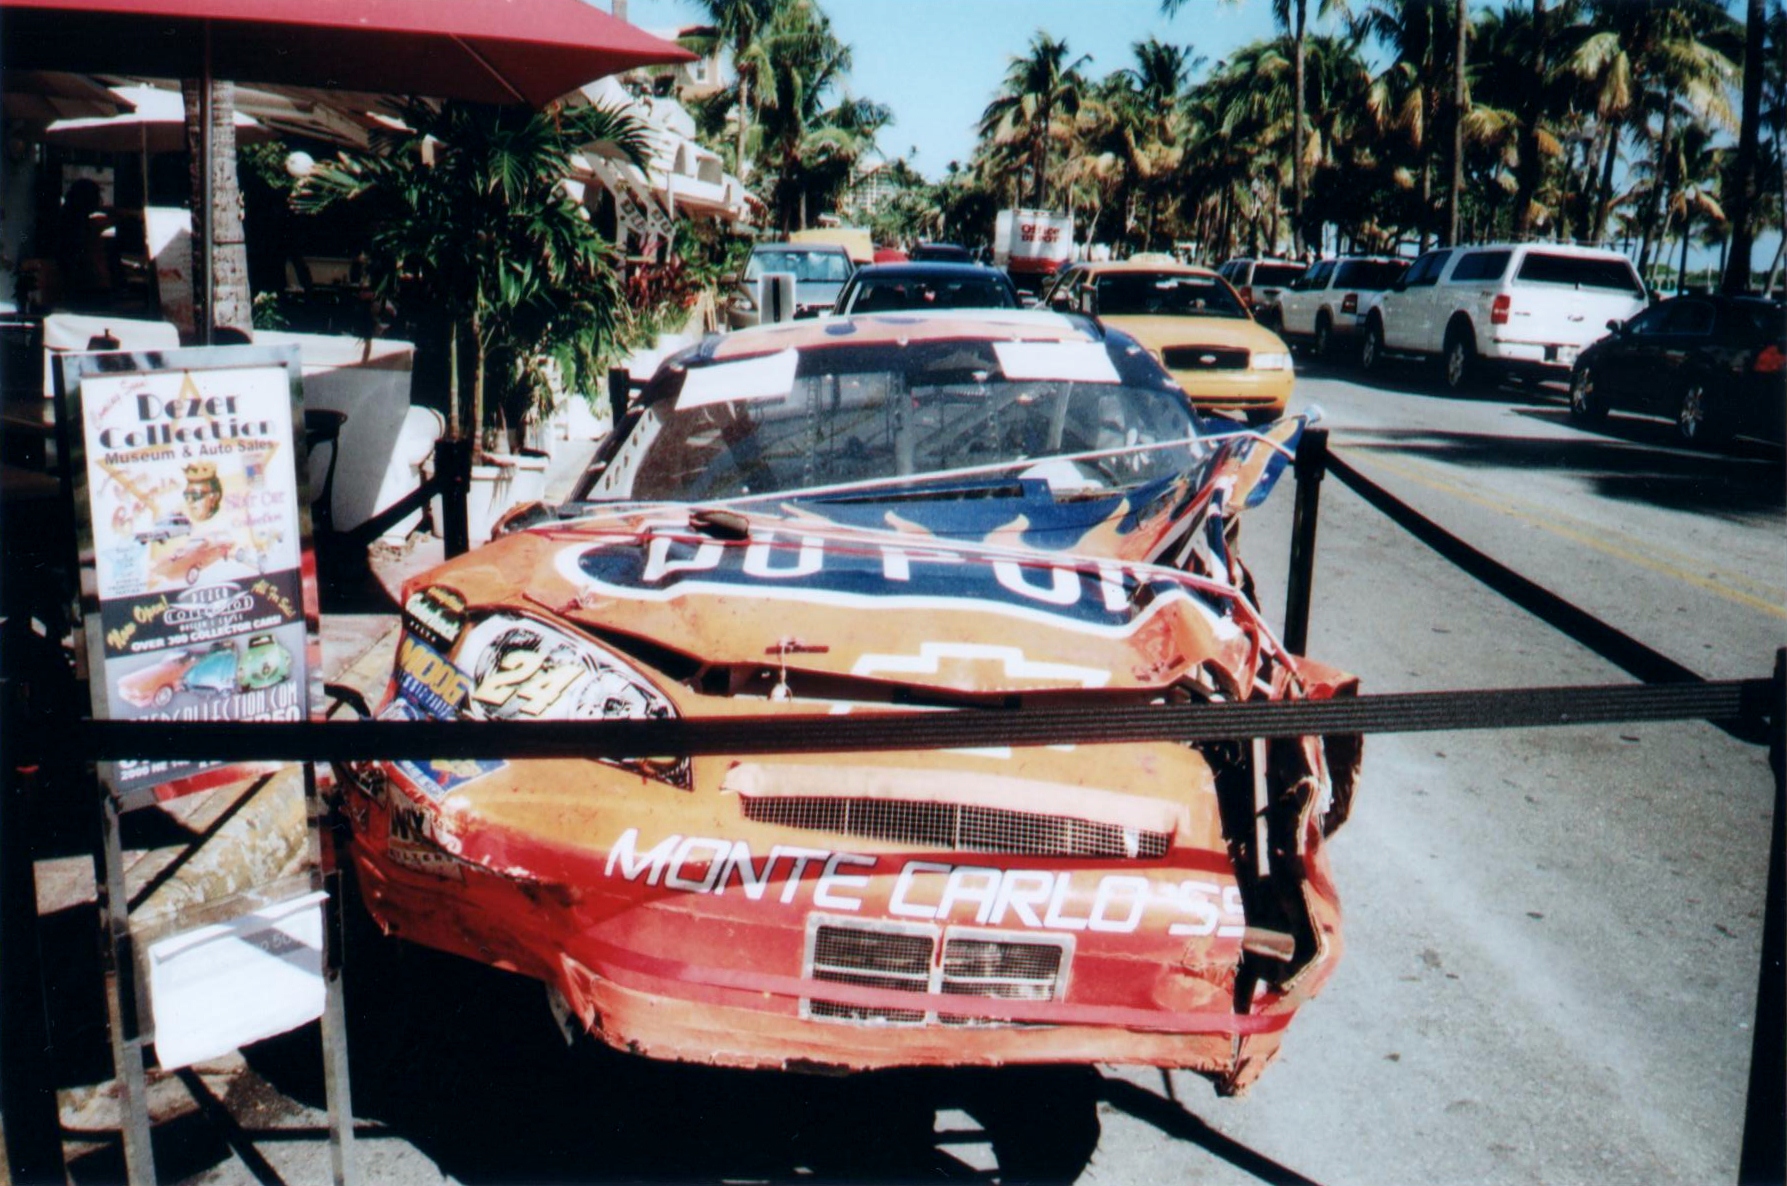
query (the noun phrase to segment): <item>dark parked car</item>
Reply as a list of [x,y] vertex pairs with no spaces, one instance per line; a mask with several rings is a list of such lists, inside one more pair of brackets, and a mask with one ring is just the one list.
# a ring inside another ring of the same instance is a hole
[[840,294],[834,311],[840,314],[867,313],[940,308],[1017,308],[1019,303],[1014,286],[1003,272],[979,265],[956,263],[907,263],[868,266],[857,271]]
[[973,253],[967,248],[959,245],[946,243],[923,243],[915,246],[907,253],[912,262],[971,263],[976,262]]
[[1584,350],[1572,372],[1570,415],[1583,424],[1600,421],[1612,408],[1660,415],[1673,419],[1682,440],[1692,443],[1719,440],[1738,433],[1782,441],[1787,398],[1787,312],[1780,303],[1754,298],[1693,294],[1659,302],[1623,323],[1608,322],[1611,333]]

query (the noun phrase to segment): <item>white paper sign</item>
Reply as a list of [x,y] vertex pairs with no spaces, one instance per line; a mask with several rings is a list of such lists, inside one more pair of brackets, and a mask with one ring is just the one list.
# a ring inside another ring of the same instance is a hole
[[1038,381],[1087,382],[1116,384],[1121,381],[1103,344],[1098,342],[1020,341],[1016,342],[994,342],[993,347],[1005,379],[1012,381]]
[[792,348],[773,354],[689,369],[677,399],[678,411],[716,403],[787,398],[793,389],[799,357],[798,350]]
[[322,1016],[325,988],[322,973],[323,903],[328,896],[320,891],[272,905],[224,923],[176,935],[152,945],[147,951],[157,1059],[162,1069],[174,1069],[221,1056],[231,1050],[290,1030]]

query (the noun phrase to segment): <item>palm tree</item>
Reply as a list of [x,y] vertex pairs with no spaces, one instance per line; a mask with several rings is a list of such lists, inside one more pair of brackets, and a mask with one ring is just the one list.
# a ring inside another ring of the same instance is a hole
[[486,385],[494,385],[501,420],[515,430],[529,403],[548,389],[553,372],[571,390],[597,390],[600,356],[612,343],[622,304],[608,246],[563,188],[574,152],[601,142],[643,169],[649,149],[644,126],[628,114],[591,107],[541,112],[449,101],[441,106],[413,99],[400,107],[402,129],[377,135],[370,150],[321,164],[296,187],[292,201],[301,212],[318,212],[341,201],[370,207],[372,283],[380,296],[445,319],[449,350],[450,426],[456,437],[460,430],[458,346],[464,330],[472,347],[471,429],[481,434],[486,425]]
[[1012,57],[999,94],[985,109],[978,126],[981,133],[1011,142],[1021,138],[1027,143],[1032,186],[1031,204],[1039,209],[1047,206],[1049,143],[1055,132],[1054,121],[1057,111],[1069,117],[1076,115],[1088,86],[1079,69],[1092,60],[1088,54],[1069,61],[1069,45],[1039,30],[1032,38],[1028,55]]
[[1448,90],[1457,91],[1452,61],[1458,32],[1450,26],[1454,18],[1453,6],[1441,0],[1377,0],[1360,16],[1361,28],[1394,54],[1393,62],[1374,80],[1367,103],[1381,134],[1398,133],[1405,151],[1419,164],[1419,246],[1425,251],[1432,228],[1432,149]]
[[1726,188],[1732,235],[1722,289],[1728,293],[1741,293],[1748,289],[1750,282],[1757,176],[1757,160],[1761,126],[1762,86],[1765,67],[1766,16],[1764,0],[1748,0],[1743,71],[1742,110],[1738,148]]
[[[735,171],[742,181],[750,168],[747,152],[748,134],[754,120],[751,92],[751,84],[762,63],[759,39],[785,5],[787,0],[694,0],[705,12],[719,39],[731,52],[735,77],[736,142],[734,160]],[[706,44],[697,44],[695,48],[706,49]]]
[[873,147],[876,134],[892,120],[886,106],[840,94],[851,67],[851,50],[833,35],[828,17],[810,0],[787,0],[765,31],[758,48],[767,64],[762,74],[761,155],[767,177],[763,189],[785,230],[808,225],[809,214],[833,203],[849,182],[861,157]]
[[[1308,0],[1272,0],[1274,21],[1280,30],[1291,34],[1293,41],[1293,76],[1292,87],[1294,116],[1291,151],[1292,173],[1292,218],[1296,250],[1303,249],[1304,202],[1307,191],[1305,172],[1307,162],[1305,144],[1307,101],[1306,42],[1308,18]],[[1317,16],[1320,20],[1334,13],[1349,15],[1349,0],[1320,0]],[[1187,0],[1161,0],[1161,12],[1170,18],[1183,7]]]

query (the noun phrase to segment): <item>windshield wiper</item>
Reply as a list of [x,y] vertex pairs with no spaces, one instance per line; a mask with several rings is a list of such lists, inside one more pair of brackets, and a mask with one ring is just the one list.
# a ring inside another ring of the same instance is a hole
[[809,495],[797,490],[789,492],[786,500],[849,504],[981,499],[998,497],[1021,498],[1025,493],[1021,482],[1013,480],[998,483],[965,485],[959,484],[932,485],[915,488],[902,488],[824,492]]

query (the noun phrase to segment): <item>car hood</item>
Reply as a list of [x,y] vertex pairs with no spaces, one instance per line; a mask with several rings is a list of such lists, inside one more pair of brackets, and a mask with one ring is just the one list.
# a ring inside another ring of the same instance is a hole
[[1247,349],[1251,352],[1284,352],[1287,348],[1279,336],[1256,322],[1244,319],[1184,316],[1137,316],[1107,316],[1101,321],[1132,336],[1145,347],[1156,354],[1167,348],[1184,345]]

